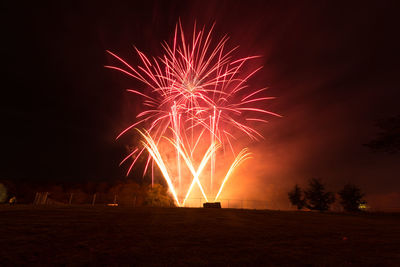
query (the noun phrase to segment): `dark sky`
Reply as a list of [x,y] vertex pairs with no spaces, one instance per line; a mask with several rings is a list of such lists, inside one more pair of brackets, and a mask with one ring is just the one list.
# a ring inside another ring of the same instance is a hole
[[102,67],[111,61],[105,50],[115,51],[133,65],[138,63],[132,44],[148,54],[161,54],[160,42],[170,39],[178,18],[191,28],[195,19],[199,25],[209,26],[216,21],[215,36],[229,34],[231,45],[239,45],[242,55],[261,54],[264,68],[252,82],[270,86],[269,94],[279,97],[268,108],[283,115],[283,119],[272,119],[264,131],[267,140],[253,146],[259,159],[267,163],[265,168],[259,168],[255,181],[247,178],[246,183],[253,183],[258,190],[254,194],[261,195],[264,188],[284,197],[285,190],[296,182],[302,184],[312,176],[322,177],[335,191],[348,180],[357,183],[378,202],[393,204],[400,199],[400,157],[372,153],[362,145],[374,137],[376,120],[400,113],[399,102],[399,25],[396,1],[326,1],[150,1],[115,3],[55,1],[48,5],[37,2],[27,4],[2,4],[2,76],[1,179],[37,181],[77,181],[113,179],[122,176],[125,169],[117,167],[125,152],[123,143],[114,141],[116,135],[133,120],[137,110],[137,100],[125,92],[125,88],[139,86],[139,83]]

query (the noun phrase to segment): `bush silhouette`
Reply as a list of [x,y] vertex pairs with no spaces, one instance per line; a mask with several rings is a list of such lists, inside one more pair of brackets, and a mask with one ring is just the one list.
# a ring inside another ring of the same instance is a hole
[[355,212],[360,211],[360,204],[364,202],[362,199],[364,195],[358,187],[353,184],[349,183],[347,184],[346,184],[342,190],[338,193],[341,199],[340,203],[343,207],[345,211],[351,212]]
[[174,206],[174,204],[173,200],[168,193],[167,189],[161,185],[159,184],[155,184],[147,190],[147,194],[145,200],[145,205],[159,207],[169,207]]

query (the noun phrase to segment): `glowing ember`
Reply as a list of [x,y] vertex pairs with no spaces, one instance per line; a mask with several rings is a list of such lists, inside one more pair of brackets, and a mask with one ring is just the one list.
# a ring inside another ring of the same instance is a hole
[[[107,51],[125,67],[105,66],[120,71],[142,82],[149,88],[149,92],[145,93],[131,89],[126,91],[142,96],[145,110],[136,116],[138,121],[128,127],[118,135],[117,139],[131,129],[141,127],[146,130],[139,131],[143,138],[143,148],[137,148],[124,159],[121,164],[132,157],[133,161],[127,171],[127,176],[136,162],[145,150],[149,153],[144,172],[146,174],[150,162],[155,162],[159,168],[177,205],[182,207],[190,195],[196,183],[203,197],[207,202],[210,198],[217,200],[232,173],[243,161],[251,157],[246,147],[236,155],[232,141],[236,139],[235,132],[242,132],[255,141],[263,135],[248,125],[249,121],[264,123],[268,122],[258,116],[268,114],[276,116],[280,115],[255,106],[265,100],[275,99],[272,97],[259,97],[267,88],[253,90],[247,86],[247,80],[255,74],[261,67],[248,71],[243,70],[247,62],[259,56],[250,56],[234,60],[232,55],[236,48],[226,51],[227,36],[223,38],[213,47],[211,35],[214,26],[207,32],[203,29],[197,31],[195,24],[191,39],[186,40],[180,22],[176,27],[172,44],[162,43],[165,53],[162,57],[150,58],[135,48],[142,64],[134,68],[114,53]],[[227,146],[231,149],[234,159],[222,181],[215,179],[217,151],[220,147],[225,151]],[[173,160],[160,152],[169,144],[175,155]],[[209,168],[209,178],[204,177],[207,164]],[[214,195],[214,186],[219,184],[218,191]]]

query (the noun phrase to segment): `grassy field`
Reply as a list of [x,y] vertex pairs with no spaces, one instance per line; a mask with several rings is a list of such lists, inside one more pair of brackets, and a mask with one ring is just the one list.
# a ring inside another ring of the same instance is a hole
[[353,215],[326,213],[242,210],[225,209],[219,210],[179,208],[141,208],[69,206],[62,207],[40,206],[16,206],[12,207],[3,205],[0,209],[0,266],[41,265],[65,265],[69,266],[94,265],[131,265],[148,266],[215,265],[230,266],[235,265],[248,266],[261,265],[266,266],[400,266],[400,214],[375,214]]

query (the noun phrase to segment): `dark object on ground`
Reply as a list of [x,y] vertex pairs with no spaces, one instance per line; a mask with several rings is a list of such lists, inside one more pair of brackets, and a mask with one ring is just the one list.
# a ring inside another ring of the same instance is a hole
[[9,199],[9,204],[11,205],[15,205],[16,203],[16,197],[14,196]]
[[220,202],[207,202],[203,204],[203,208],[219,208],[220,210],[221,206]]

